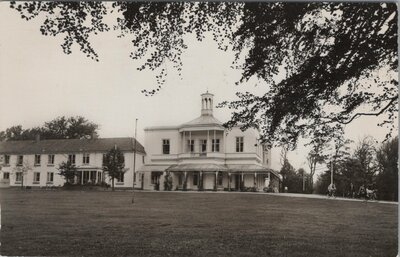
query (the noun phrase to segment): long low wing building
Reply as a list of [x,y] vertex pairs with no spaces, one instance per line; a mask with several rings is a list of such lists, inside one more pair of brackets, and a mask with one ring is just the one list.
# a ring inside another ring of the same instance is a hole
[[60,186],[64,185],[65,181],[63,177],[59,175],[59,165],[63,162],[68,161],[76,167],[77,171],[74,180],[75,184],[87,185],[88,184],[93,185],[105,183],[110,184],[110,180],[103,170],[103,159],[105,154],[111,149],[116,147],[121,150],[124,156],[125,168],[125,172],[119,176],[115,182],[115,187],[124,188],[132,188],[134,175],[133,166],[134,147],[136,144],[136,157],[135,170],[143,165],[145,153],[144,147],[133,138],[105,138],[83,139],[63,139],[41,140],[39,138],[35,140],[11,141],[0,142],[0,163],[1,169],[0,176],[0,186],[23,186],[39,187]]
[[146,164],[139,169],[141,184],[141,188],[147,189],[164,190],[168,187],[172,190],[220,190],[261,191],[267,189],[277,192],[280,187],[280,178],[277,172],[271,169],[271,153],[266,145],[261,144],[258,139],[260,134],[255,128],[242,131],[237,127],[230,130],[225,129],[222,125],[213,115],[213,95],[207,92],[201,95],[201,113],[200,117],[178,126],[171,126],[149,127],[145,129]]

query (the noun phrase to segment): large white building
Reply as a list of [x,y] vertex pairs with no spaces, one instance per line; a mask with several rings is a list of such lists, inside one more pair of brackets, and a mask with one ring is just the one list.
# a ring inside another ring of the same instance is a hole
[[103,173],[103,161],[104,155],[112,148],[117,147],[123,152],[126,172],[115,181],[115,188],[132,188],[133,182],[133,169],[134,146],[136,145],[136,150],[135,170],[143,165],[145,153],[143,146],[133,138],[99,138],[95,139],[66,139],[10,141],[0,142],[0,186],[17,186],[44,187],[60,186],[64,185],[65,181],[63,177],[59,175],[58,167],[63,162],[69,161],[77,167],[77,174],[74,180],[75,184],[99,184],[103,182],[110,184],[110,179]]
[[259,132],[255,128],[242,131],[237,127],[227,131],[213,115],[213,95],[207,92],[201,95],[201,114],[198,118],[178,126],[149,127],[145,129],[145,138],[144,147],[133,138],[64,139],[58,140],[42,140],[10,141],[0,142],[0,186],[22,186],[38,187],[61,186],[66,182],[59,174],[58,166],[63,162],[69,161],[75,165],[78,171],[73,183],[84,185],[88,184],[93,185],[104,182],[111,184],[110,180],[103,171],[103,162],[104,154],[112,148],[117,147],[123,152],[124,156],[126,172],[115,182],[115,188],[131,188],[135,183],[135,188],[147,190],[165,190],[164,182],[167,177],[172,185],[171,190],[244,190],[261,191],[269,188],[278,191],[280,187],[279,174],[270,168],[271,162],[271,153],[267,147],[259,142]]
[[146,189],[164,190],[164,180],[167,173],[172,179],[172,190],[253,190],[260,191],[268,187],[279,190],[280,182],[278,174],[270,168],[271,162],[271,153],[265,145],[260,144],[258,129],[249,129],[243,132],[237,126],[231,130],[225,129],[222,125],[213,115],[213,95],[207,92],[201,95],[201,113],[200,117],[178,126],[145,127],[145,137],[144,146],[146,150],[146,163],[139,169],[140,187]]

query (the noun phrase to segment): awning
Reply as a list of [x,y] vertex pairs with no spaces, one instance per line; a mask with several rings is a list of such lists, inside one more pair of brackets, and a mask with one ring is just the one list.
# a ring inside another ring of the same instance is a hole
[[274,170],[260,165],[254,164],[230,164],[232,165],[227,165],[229,170],[229,171],[234,172],[260,172],[260,173],[264,172],[268,172],[272,174],[273,174],[280,179],[281,179],[279,173]]
[[260,165],[252,164],[230,164],[232,165],[227,165],[229,170],[229,171],[236,172],[270,172],[271,170],[271,169],[264,167]]
[[153,172],[155,171],[162,172],[166,171],[167,168],[171,166],[169,165],[143,165],[142,167],[137,170],[140,172]]
[[206,163],[202,164],[179,164],[170,166],[167,170],[168,171],[172,172],[197,171],[210,172],[223,171],[227,171],[227,169],[225,165],[221,165],[209,163]]

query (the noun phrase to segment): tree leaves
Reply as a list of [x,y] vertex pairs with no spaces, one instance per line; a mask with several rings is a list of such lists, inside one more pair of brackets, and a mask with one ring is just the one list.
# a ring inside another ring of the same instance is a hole
[[[253,76],[265,82],[265,90],[263,95],[237,94],[239,99],[219,105],[234,110],[230,121],[225,124],[228,128],[238,125],[243,129],[253,127],[261,130],[263,141],[267,143],[289,141],[294,147],[299,137],[312,137],[321,132],[334,137],[341,136],[345,124],[365,115],[386,115],[382,125],[388,125],[392,131],[397,117],[397,76],[391,75],[385,83],[372,83],[370,87],[364,87],[364,82],[379,78],[373,73],[382,68],[397,74],[397,7],[395,3],[288,3],[254,2],[237,3],[221,2],[116,2],[111,4],[99,2],[37,2],[17,4],[13,1],[11,5],[27,20],[42,14],[47,17],[40,29],[44,35],[64,35],[62,47],[65,53],[70,54],[73,44],[78,44],[82,52],[95,61],[99,58],[90,43],[90,35],[107,31],[109,27],[103,17],[115,10],[119,15],[113,28],[120,31],[120,36],[129,36],[132,41],[131,59],[143,61],[138,70],[148,69],[158,71],[157,87],[141,91],[146,95],[153,95],[160,91],[167,75],[165,64],[171,62],[180,75],[183,65],[181,57],[187,46],[183,39],[185,35],[194,34],[200,42],[210,32],[221,50],[233,49],[236,59],[233,65],[241,69],[242,77],[239,82],[249,81]],[[283,75],[284,79],[277,79],[278,74]],[[376,95],[376,89],[383,89]],[[285,72],[281,74],[282,67]]]

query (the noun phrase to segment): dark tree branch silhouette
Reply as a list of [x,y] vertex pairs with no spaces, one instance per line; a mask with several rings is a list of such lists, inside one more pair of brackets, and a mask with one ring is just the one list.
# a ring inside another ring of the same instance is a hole
[[[238,83],[246,82],[255,77],[264,83],[264,94],[256,95],[249,92],[237,93],[237,100],[221,103],[219,107],[227,107],[233,110],[232,119],[225,124],[228,128],[239,124],[243,130],[250,127],[258,128],[262,133],[262,141],[269,143],[287,141],[294,146],[299,137],[313,137],[315,130],[334,138],[343,134],[344,125],[366,115],[384,116],[384,121],[377,125],[388,127],[388,136],[394,128],[398,110],[397,71],[397,7],[395,3],[273,3],[251,2],[234,3],[230,2],[119,2],[112,3],[96,2],[12,2],[11,7],[16,9],[26,21],[39,16],[45,19],[40,29],[45,36],[64,36],[63,50],[68,55],[73,44],[77,44],[83,53],[95,60],[100,59],[90,42],[91,36],[113,29],[119,31],[121,36],[129,37],[133,43],[130,58],[143,61],[138,70],[148,69],[157,71],[158,88],[144,89],[143,93],[150,95],[157,93],[165,81],[166,71],[163,66],[170,61],[180,74],[183,65],[181,55],[188,47],[184,39],[185,35],[192,34],[200,41],[210,34],[222,50],[231,49],[235,55],[235,66],[241,70],[242,76]],[[112,27],[107,24],[103,18],[113,12],[117,20]],[[383,70],[387,72],[385,79],[377,73]]]

